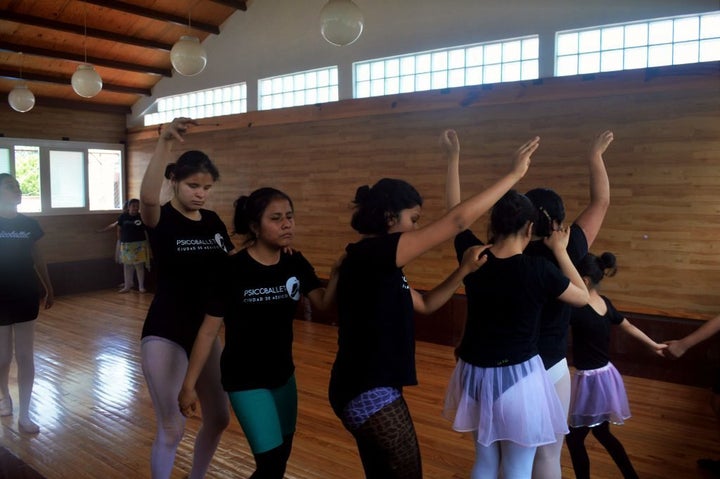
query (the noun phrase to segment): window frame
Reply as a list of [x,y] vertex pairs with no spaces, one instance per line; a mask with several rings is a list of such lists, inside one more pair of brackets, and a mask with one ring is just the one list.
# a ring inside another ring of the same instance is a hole
[[[0,137],[0,149],[5,149],[9,151],[9,166],[11,175],[16,176],[15,151],[16,146],[38,147],[39,151],[39,161],[40,211],[22,212],[29,216],[49,216],[72,215],[99,214],[122,211],[122,206],[126,199],[126,145],[121,143],[116,144],[112,143],[44,140],[40,139]],[[75,152],[82,153],[84,160],[83,170],[84,198],[85,207],[51,207],[52,191],[50,173],[50,151]],[[112,209],[90,210],[90,202],[89,171],[90,151],[94,149],[116,151],[120,153],[119,191],[120,195],[119,207]]]

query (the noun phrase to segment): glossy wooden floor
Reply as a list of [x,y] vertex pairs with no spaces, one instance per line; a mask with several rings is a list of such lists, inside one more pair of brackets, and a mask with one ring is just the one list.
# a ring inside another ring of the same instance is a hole
[[[142,322],[152,296],[108,291],[60,298],[51,310],[42,313],[36,329],[36,385],[33,405],[34,417],[43,429],[37,437],[17,433],[17,415],[1,419],[0,439],[6,448],[48,479],[73,478],[127,479],[149,477],[148,458],[154,431],[154,416],[139,363],[139,339]],[[695,464],[698,457],[720,457],[720,442],[708,401],[708,390],[629,377],[625,378],[633,416],[624,426],[614,428],[642,478],[682,478],[705,477]],[[300,404],[297,433],[287,473],[289,479],[354,479],[363,477],[354,443],[332,412],[326,400],[327,380],[336,345],[336,328],[326,325],[297,321],[295,351]],[[454,432],[440,414],[445,386],[454,364],[451,348],[420,342],[416,353],[421,386],[406,389],[406,396],[415,421],[421,447],[426,478],[467,478],[473,459],[472,440],[466,435]],[[209,473],[208,478],[247,478],[253,469],[253,462],[240,427],[234,419],[225,433]],[[590,436],[588,440],[593,478],[612,478],[620,476],[604,450]],[[173,478],[185,477],[189,468],[191,445],[199,422],[191,419],[177,457]],[[563,478],[574,477],[566,449],[563,453]],[[12,392],[17,402],[14,366],[11,374]]]

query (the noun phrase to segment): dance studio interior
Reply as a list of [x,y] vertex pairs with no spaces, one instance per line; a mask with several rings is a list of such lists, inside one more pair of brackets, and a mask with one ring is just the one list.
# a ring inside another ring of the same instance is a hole
[[[34,382],[29,412],[40,432],[29,434],[18,425],[18,373],[14,355],[9,370],[9,392],[16,410],[0,418],[0,479],[151,478],[151,452],[156,433],[156,414],[143,371],[140,334],[158,284],[155,258],[150,259],[142,288],[124,288],[123,265],[117,263],[115,223],[128,200],[139,197],[147,167],[174,117],[195,119],[170,153],[172,159],[189,150],[204,151],[220,172],[203,207],[218,214],[237,249],[247,244],[233,228],[234,200],[262,187],[275,187],[292,197],[295,226],[292,249],[301,252],[325,284],[347,245],[361,238],[351,226],[355,190],[386,177],[411,182],[423,198],[419,229],[446,213],[446,165],[438,139],[446,129],[455,130],[460,144],[459,174],[463,200],[486,189],[509,170],[515,150],[531,137],[541,138],[527,172],[513,188],[522,193],[543,186],[562,196],[568,226],[583,210],[591,197],[587,153],[596,135],[610,129],[614,138],[602,155],[609,182],[610,204],[589,252],[617,256],[617,275],[602,282],[602,292],[625,318],[657,343],[679,340],[720,315],[720,11],[718,0],[511,0],[126,0],[114,2],[87,0],[0,0],[0,89],[8,100],[0,103],[0,172],[17,177],[24,195],[17,211],[36,220],[44,234],[39,242],[54,291],[52,308],[41,307],[34,328]],[[609,356],[624,381],[632,417],[613,428],[640,478],[718,478],[720,473],[699,465],[698,459],[720,460],[720,419],[713,411],[713,391],[720,367],[720,335],[708,337],[676,359],[654,353],[619,328],[611,328]],[[284,477],[291,479],[358,479],[366,477],[355,441],[328,402],[328,383],[338,347],[338,316],[335,310],[319,311],[301,298],[294,317],[292,350],[297,384],[297,425]],[[441,413],[467,316],[466,292],[462,284],[437,312],[414,315],[416,385],[402,389],[417,435],[425,479],[469,478],[476,456],[472,432],[456,431]],[[204,477],[211,479],[251,478],[256,463],[242,427],[232,414]],[[402,267],[409,286],[420,292],[430,291],[458,267],[452,238]],[[189,478],[203,412],[198,411],[187,420],[169,478]],[[591,434],[585,442],[593,478],[621,477],[612,458]],[[488,241],[488,212],[469,227],[477,237]],[[567,446],[560,458],[562,478],[576,478]],[[168,201],[173,194],[167,181],[160,195]],[[566,361],[574,371],[571,340]]]

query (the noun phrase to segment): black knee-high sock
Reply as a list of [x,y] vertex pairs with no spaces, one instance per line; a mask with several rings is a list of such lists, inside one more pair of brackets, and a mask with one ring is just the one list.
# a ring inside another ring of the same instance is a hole
[[589,459],[584,442],[586,437],[590,431],[590,428],[586,427],[569,427],[569,433],[565,439],[570,454],[573,467],[577,479],[589,479],[590,475],[589,471],[590,467],[589,463]]
[[624,448],[620,442],[610,431],[610,426],[607,421],[602,424],[591,429],[593,434],[608,452],[620,470],[625,479],[637,479],[638,477]]
[[284,436],[284,442],[279,446],[266,452],[255,454],[256,470],[250,477],[250,479],[281,479],[283,478],[292,447],[293,435]]
[[360,427],[351,431],[356,440],[365,473],[367,479],[422,479],[422,470],[418,443],[411,417],[404,399],[401,397],[374,414]]

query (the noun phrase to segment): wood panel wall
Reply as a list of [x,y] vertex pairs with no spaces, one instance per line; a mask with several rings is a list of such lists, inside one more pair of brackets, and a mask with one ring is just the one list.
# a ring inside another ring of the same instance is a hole
[[[211,205],[230,226],[233,199],[266,184],[286,191],[295,201],[297,224],[296,244],[324,277],[347,243],[358,238],[349,225],[355,188],[385,177],[400,177],[413,183],[425,198],[423,224],[442,215],[445,166],[439,159],[437,139],[443,128],[455,128],[460,135],[463,196],[486,187],[508,168],[510,155],[525,139],[538,134],[542,141],[529,172],[517,187],[521,192],[537,186],[552,187],[564,197],[569,220],[579,213],[588,200],[586,150],[595,133],[612,128],[616,136],[605,157],[611,184],[611,206],[593,252],[613,251],[619,259],[619,275],[605,282],[605,292],[621,310],[672,317],[706,319],[720,312],[720,259],[717,240],[720,232],[720,63],[712,63],[453,89],[245,114],[208,120],[176,148],[178,154],[189,149],[203,149],[218,163],[222,178],[214,189]],[[410,282],[419,289],[432,287],[456,266],[450,241],[405,268]],[[135,196],[157,137],[154,127],[128,132],[129,192]],[[473,227],[482,238],[487,226],[483,219]]]

